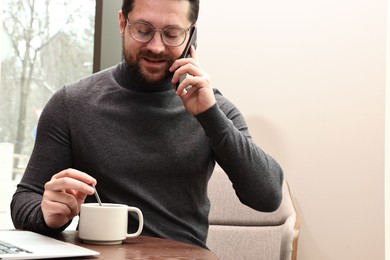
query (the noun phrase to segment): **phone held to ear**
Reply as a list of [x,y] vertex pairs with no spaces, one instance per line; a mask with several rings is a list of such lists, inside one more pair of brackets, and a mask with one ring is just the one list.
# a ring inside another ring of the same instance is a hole
[[[197,29],[196,27],[192,27],[190,33],[190,38],[186,45],[186,46],[182,54],[179,59],[183,58],[187,58],[190,57],[190,48],[192,44],[195,48],[196,50],[197,44]],[[185,74],[180,77],[178,82],[176,84],[176,89],[177,89],[181,82],[186,78],[187,74]]]

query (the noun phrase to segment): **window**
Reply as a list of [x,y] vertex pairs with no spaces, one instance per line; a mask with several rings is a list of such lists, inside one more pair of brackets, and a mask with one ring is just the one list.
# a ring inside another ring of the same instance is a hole
[[0,143],[5,142],[14,144],[14,153],[13,176],[14,180],[20,178],[23,172],[33,148],[36,128],[41,111],[53,93],[64,85],[91,74],[93,67],[95,8],[95,0],[39,0],[2,0],[1,63],[0,92]]

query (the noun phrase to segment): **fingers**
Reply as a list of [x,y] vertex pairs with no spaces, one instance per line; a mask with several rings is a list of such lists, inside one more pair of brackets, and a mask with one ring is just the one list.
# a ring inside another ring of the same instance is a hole
[[[96,179],[95,179],[89,175],[83,172],[79,171],[75,169],[66,169],[52,176],[52,180],[55,179],[61,179],[66,178],[79,181],[79,183],[78,187],[85,186],[81,184],[83,183],[89,185],[96,185],[97,182]],[[88,189],[93,191],[93,188]],[[76,182],[72,183],[76,185]]]
[[71,212],[70,211],[69,208],[64,205],[59,210],[58,206],[50,205],[50,203],[46,203],[46,204],[42,203],[42,206],[41,204],[44,219],[47,226],[54,229],[58,229],[62,227],[72,219],[74,218],[74,216],[67,213]]
[[85,173],[74,169],[67,169],[52,176],[51,180],[45,184],[45,189],[41,205],[45,220],[47,225],[52,228],[59,228],[66,224],[71,219],[75,216],[78,215],[80,206],[88,195],[94,194],[94,190],[90,185],[96,185],[96,179]]
[[200,66],[195,59],[191,58],[185,58],[177,60],[173,63],[169,70],[173,72],[172,83],[175,87],[179,80],[182,75],[188,74],[184,81],[180,83],[178,87],[176,92],[179,96],[183,94],[182,92],[186,93],[185,89],[190,85],[200,87],[210,87],[210,83],[208,75]]
[[[205,87],[209,86],[207,78],[201,70],[197,67],[196,67],[189,63],[177,69],[172,79],[173,83],[176,79],[176,75],[183,75],[187,73],[188,74],[184,80],[177,86],[176,93],[180,95],[187,87],[191,85],[192,86]],[[178,77],[177,80],[178,82]]]
[[169,69],[173,74],[172,80],[173,86],[176,86],[179,80],[182,75],[187,75],[183,81],[177,86],[176,93],[182,100],[185,107],[187,111],[193,115],[197,115],[205,111],[215,104],[216,102],[214,94],[208,74],[201,68],[197,60],[197,55],[194,47],[191,47],[191,58],[184,58],[176,60]]
[[51,228],[57,229],[63,226],[77,215],[79,211],[79,207],[76,198],[70,195],[65,195],[60,192],[46,190],[43,195],[43,198],[41,203],[41,207],[46,225]]
[[200,67],[198,63],[197,65],[197,55],[194,46],[191,46],[190,49],[190,58],[182,58],[178,59],[173,63],[169,69],[170,72],[174,73],[172,80],[172,83],[177,83],[181,75],[183,75],[187,72],[186,71],[185,69],[177,70],[183,66],[190,64],[193,64],[194,67]]
[[180,58],[175,61],[171,66],[169,70],[172,72],[173,72],[178,69],[178,68],[191,61],[197,62],[197,54],[195,49],[194,46],[191,46],[190,49],[190,57],[188,58]]
[[69,195],[67,203],[63,203],[59,201],[64,201],[63,197],[57,192],[45,192],[41,205],[41,207],[44,217],[46,223],[49,227],[57,229],[63,226],[70,220],[74,218],[79,212],[78,208],[78,204],[74,198],[71,198],[71,195]]

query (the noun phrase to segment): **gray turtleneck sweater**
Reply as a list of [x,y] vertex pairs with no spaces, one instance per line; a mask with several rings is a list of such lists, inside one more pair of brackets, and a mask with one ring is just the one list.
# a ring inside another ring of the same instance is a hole
[[[11,204],[12,216],[15,227],[47,234],[64,230],[66,226],[58,230],[52,230],[46,226],[40,206],[45,183],[56,173],[68,168],[73,168],[86,172],[98,180],[97,186],[102,201],[125,204],[138,207],[143,211],[145,221],[143,235],[167,238],[186,242],[205,247],[208,229],[209,201],[207,197],[207,184],[216,162],[226,171],[240,200],[245,204],[259,211],[272,211],[278,208],[282,198],[281,190],[283,174],[277,162],[254,144],[250,136],[244,119],[236,107],[216,90],[214,91],[217,102],[213,107],[195,117],[186,111],[180,98],[176,96],[170,81],[154,86],[139,85],[123,62],[116,66],[64,87],[55,93],[44,109],[39,121],[36,141],[32,155],[24,175],[15,193]],[[137,224],[136,216],[130,215],[129,222],[129,231],[133,232]],[[88,196],[85,202],[95,202],[94,197]]]

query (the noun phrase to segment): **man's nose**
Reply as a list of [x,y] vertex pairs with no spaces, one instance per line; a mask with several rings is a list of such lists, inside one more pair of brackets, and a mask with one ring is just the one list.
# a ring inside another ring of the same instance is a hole
[[163,52],[165,49],[165,45],[163,41],[162,40],[162,36],[160,31],[156,31],[152,39],[148,42],[147,47],[150,51],[156,54]]

